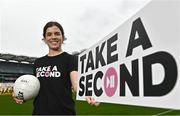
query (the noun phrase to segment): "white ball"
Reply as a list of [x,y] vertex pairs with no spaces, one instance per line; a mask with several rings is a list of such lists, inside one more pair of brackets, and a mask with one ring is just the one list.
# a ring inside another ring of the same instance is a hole
[[23,75],[18,78],[17,79],[14,84],[13,91],[14,91],[14,95],[18,97],[20,99],[25,100],[29,100],[37,96],[39,92],[40,87],[40,83],[37,77],[36,77],[32,75]]

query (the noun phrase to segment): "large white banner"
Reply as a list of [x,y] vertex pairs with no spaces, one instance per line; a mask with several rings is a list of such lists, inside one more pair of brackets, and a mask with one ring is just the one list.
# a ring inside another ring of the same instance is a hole
[[137,13],[121,25],[98,43],[94,45],[89,49],[79,55],[78,68],[79,74],[78,83],[77,100],[84,100],[85,96],[94,96],[96,100],[102,102],[123,104],[143,106],[164,108],[175,109],[180,109],[180,81],[179,76],[180,68],[179,70],[180,62],[180,0],[153,0]]

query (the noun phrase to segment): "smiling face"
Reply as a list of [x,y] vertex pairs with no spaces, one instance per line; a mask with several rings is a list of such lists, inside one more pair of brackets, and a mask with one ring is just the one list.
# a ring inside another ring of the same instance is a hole
[[51,50],[56,51],[61,50],[61,46],[64,40],[64,38],[60,30],[57,26],[51,26],[53,27],[48,27],[46,31],[44,40],[47,45],[48,45],[50,51]]

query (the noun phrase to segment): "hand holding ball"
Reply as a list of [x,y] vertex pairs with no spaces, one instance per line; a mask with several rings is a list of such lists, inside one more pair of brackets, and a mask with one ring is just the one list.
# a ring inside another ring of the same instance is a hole
[[24,101],[29,100],[34,98],[38,95],[40,87],[40,83],[37,77],[36,77],[32,75],[23,75],[18,78],[17,79],[14,84],[13,91],[14,89],[14,96],[15,96],[19,99],[24,100],[26,100]]

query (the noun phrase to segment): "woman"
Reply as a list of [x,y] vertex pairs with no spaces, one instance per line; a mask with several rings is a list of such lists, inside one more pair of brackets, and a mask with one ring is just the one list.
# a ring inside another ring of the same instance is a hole
[[[77,79],[78,75],[77,68],[77,57],[73,56],[62,50],[62,45],[65,39],[63,27],[57,22],[48,22],[44,27],[43,32],[43,36],[44,36],[43,40],[47,45],[49,49],[48,53],[47,55],[37,59],[34,64],[34,74],[39,80],[41,85],[39,93],[37,97],[35,98],[33,103],[34,107],[33,111],[33,115],[51,115],[55,114],[55,115],[59,114],[66,115],[75,115],[75,106],[74,102],[72,98],[72,87],[75,92],[77,89]],[[89,104],[93,105],[97,105],[97,104],[93,98],[87,95],[86,99]],[[23,104],[23,100],[19,100],[14,96],[15,101],[19,104]]]

